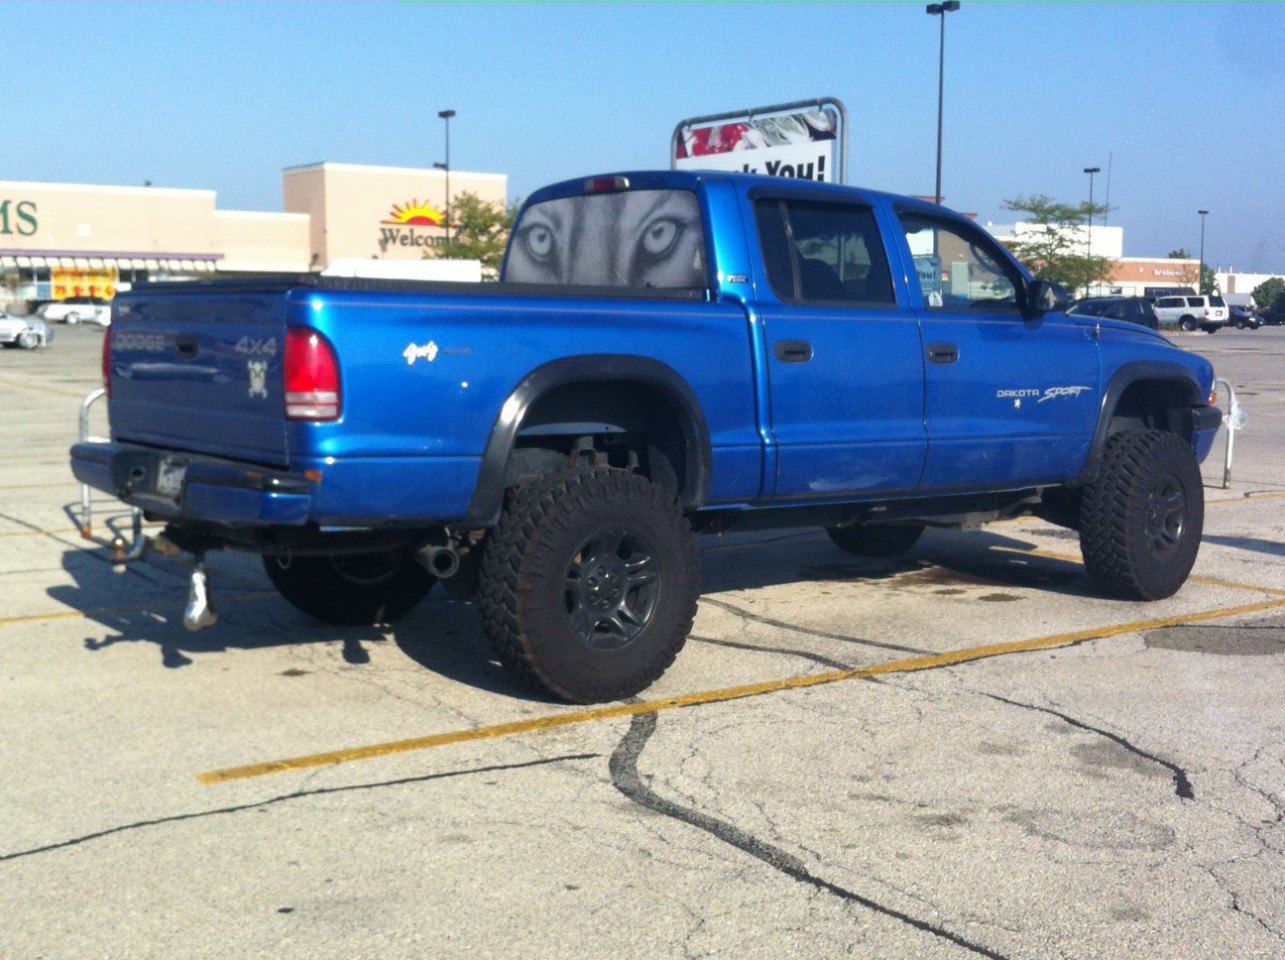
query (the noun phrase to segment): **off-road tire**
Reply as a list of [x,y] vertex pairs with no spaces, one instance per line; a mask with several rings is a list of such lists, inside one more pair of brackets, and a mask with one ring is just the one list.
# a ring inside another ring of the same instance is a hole
[[1081,502],[1080,540],[1086,571],[1097,589],[1114,597],[1135,600],[1158,600],[1174,595],[1186,580],[1196,560],[1203,528],[1204,507],[1202,481],[1198,464],[1190,445],[1178,435],[1154,430],[1133,430],[1115,434],[1108,440],[1098,479],[1085,489]]
[[624,470],[597,467],[556,474],[509,491],[498,525],[489,535],[483,551],[478,596],[484,628],[501,663],[527,683],[559,698],[581,704],[625,699],[648,687],[674,662],[691,629],[699,594],[699,563],[694,536],[675,498],[644,477]]
[[899,525],[831,527],[825,529],[834,544],[849,553],[863,557],[889,557],[901,555],[913,547],[924,531],[924,525]]
[[333,625],[356,626],[391,622],[408,612],[426,596],[437,580],[414,559],[413,552],[406,548],[372,553],[317,556],[263,556],[263,564],[269,578],[282,597],[299,610],[318,620]]

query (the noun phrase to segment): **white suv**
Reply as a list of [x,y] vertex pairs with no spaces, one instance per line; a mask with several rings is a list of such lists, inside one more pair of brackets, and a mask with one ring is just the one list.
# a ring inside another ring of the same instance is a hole
[[1154,303],[1157,316],[1162,325],[1170,325],[1175,323],[1183,330],[1188,332],[1201,329],[1212,334],[1228,322],[1228,309],[1222,297],[1217,295],[1199,296],[1189,295],[1187,296],[1166,296],[1158,298]]
[[37,314],[46,321],[73,324],[84,322],[90,322],[105,326],[111,325],[111,302],[101,297],[85,296],[75,296],[44,304],[38,309]]

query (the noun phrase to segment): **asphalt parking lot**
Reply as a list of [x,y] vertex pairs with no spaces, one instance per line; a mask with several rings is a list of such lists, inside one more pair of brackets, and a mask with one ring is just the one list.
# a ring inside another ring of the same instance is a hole
[[[704,592],[692,639],[672,670],[637,702],[584,710],[530,697],[490,660],[476,611],[437,592],[392,630],[325,628],[279,600],[253,556],[211,556],[216,625],[194,634],[184,630],[185,558],[153,556],[117,572],[103,546],[80,539],[70,514],[81,494],[66,465],[81,398],[97,385],[100,329],[60,326],[48,351],[0,350],[0,690],[0,824],[0,958],[24,958],[691,958],[1285,958],[1285,327],[1174,336],[1177,343],[1211,357],[1249,415],[1224,487],[1225,430],[1205,465],[1206,533],[1194,577],[1176,597],[1148,605],[1100,599],[1087,587],[1074,535],[1033,519],[926,535],[906,558],[858,562],[809,529],[704,540]],[[99,500],[94,533],[123,516]],[[106,432],[98,404],[90,432]]]

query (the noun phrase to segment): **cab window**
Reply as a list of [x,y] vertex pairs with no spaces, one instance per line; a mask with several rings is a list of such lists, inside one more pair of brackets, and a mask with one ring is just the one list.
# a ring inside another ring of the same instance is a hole
[[926,308],[930,310],[955,310],[981,308],[1017,310],[1016,292],[1022,278],[988,236],[964,225],[915,213],[903,213],[900,218]]
[[855,205],[772,198],[759,200],[755,206],[762,255],[773,291],[780,299],[795,302],[865,305],[894,304],[891,275],[878,228],[871,208]]

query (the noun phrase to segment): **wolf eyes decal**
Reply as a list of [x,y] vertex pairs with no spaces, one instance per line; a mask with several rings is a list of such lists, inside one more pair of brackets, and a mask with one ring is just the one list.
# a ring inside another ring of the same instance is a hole
[[547,201],[529,209],[518,224],[505,269],[505,281],[606,286],[677,288],[703,287],[707,285],[702,223],[695,195],[683,190],[641,190],[629,192],[597,194]]

